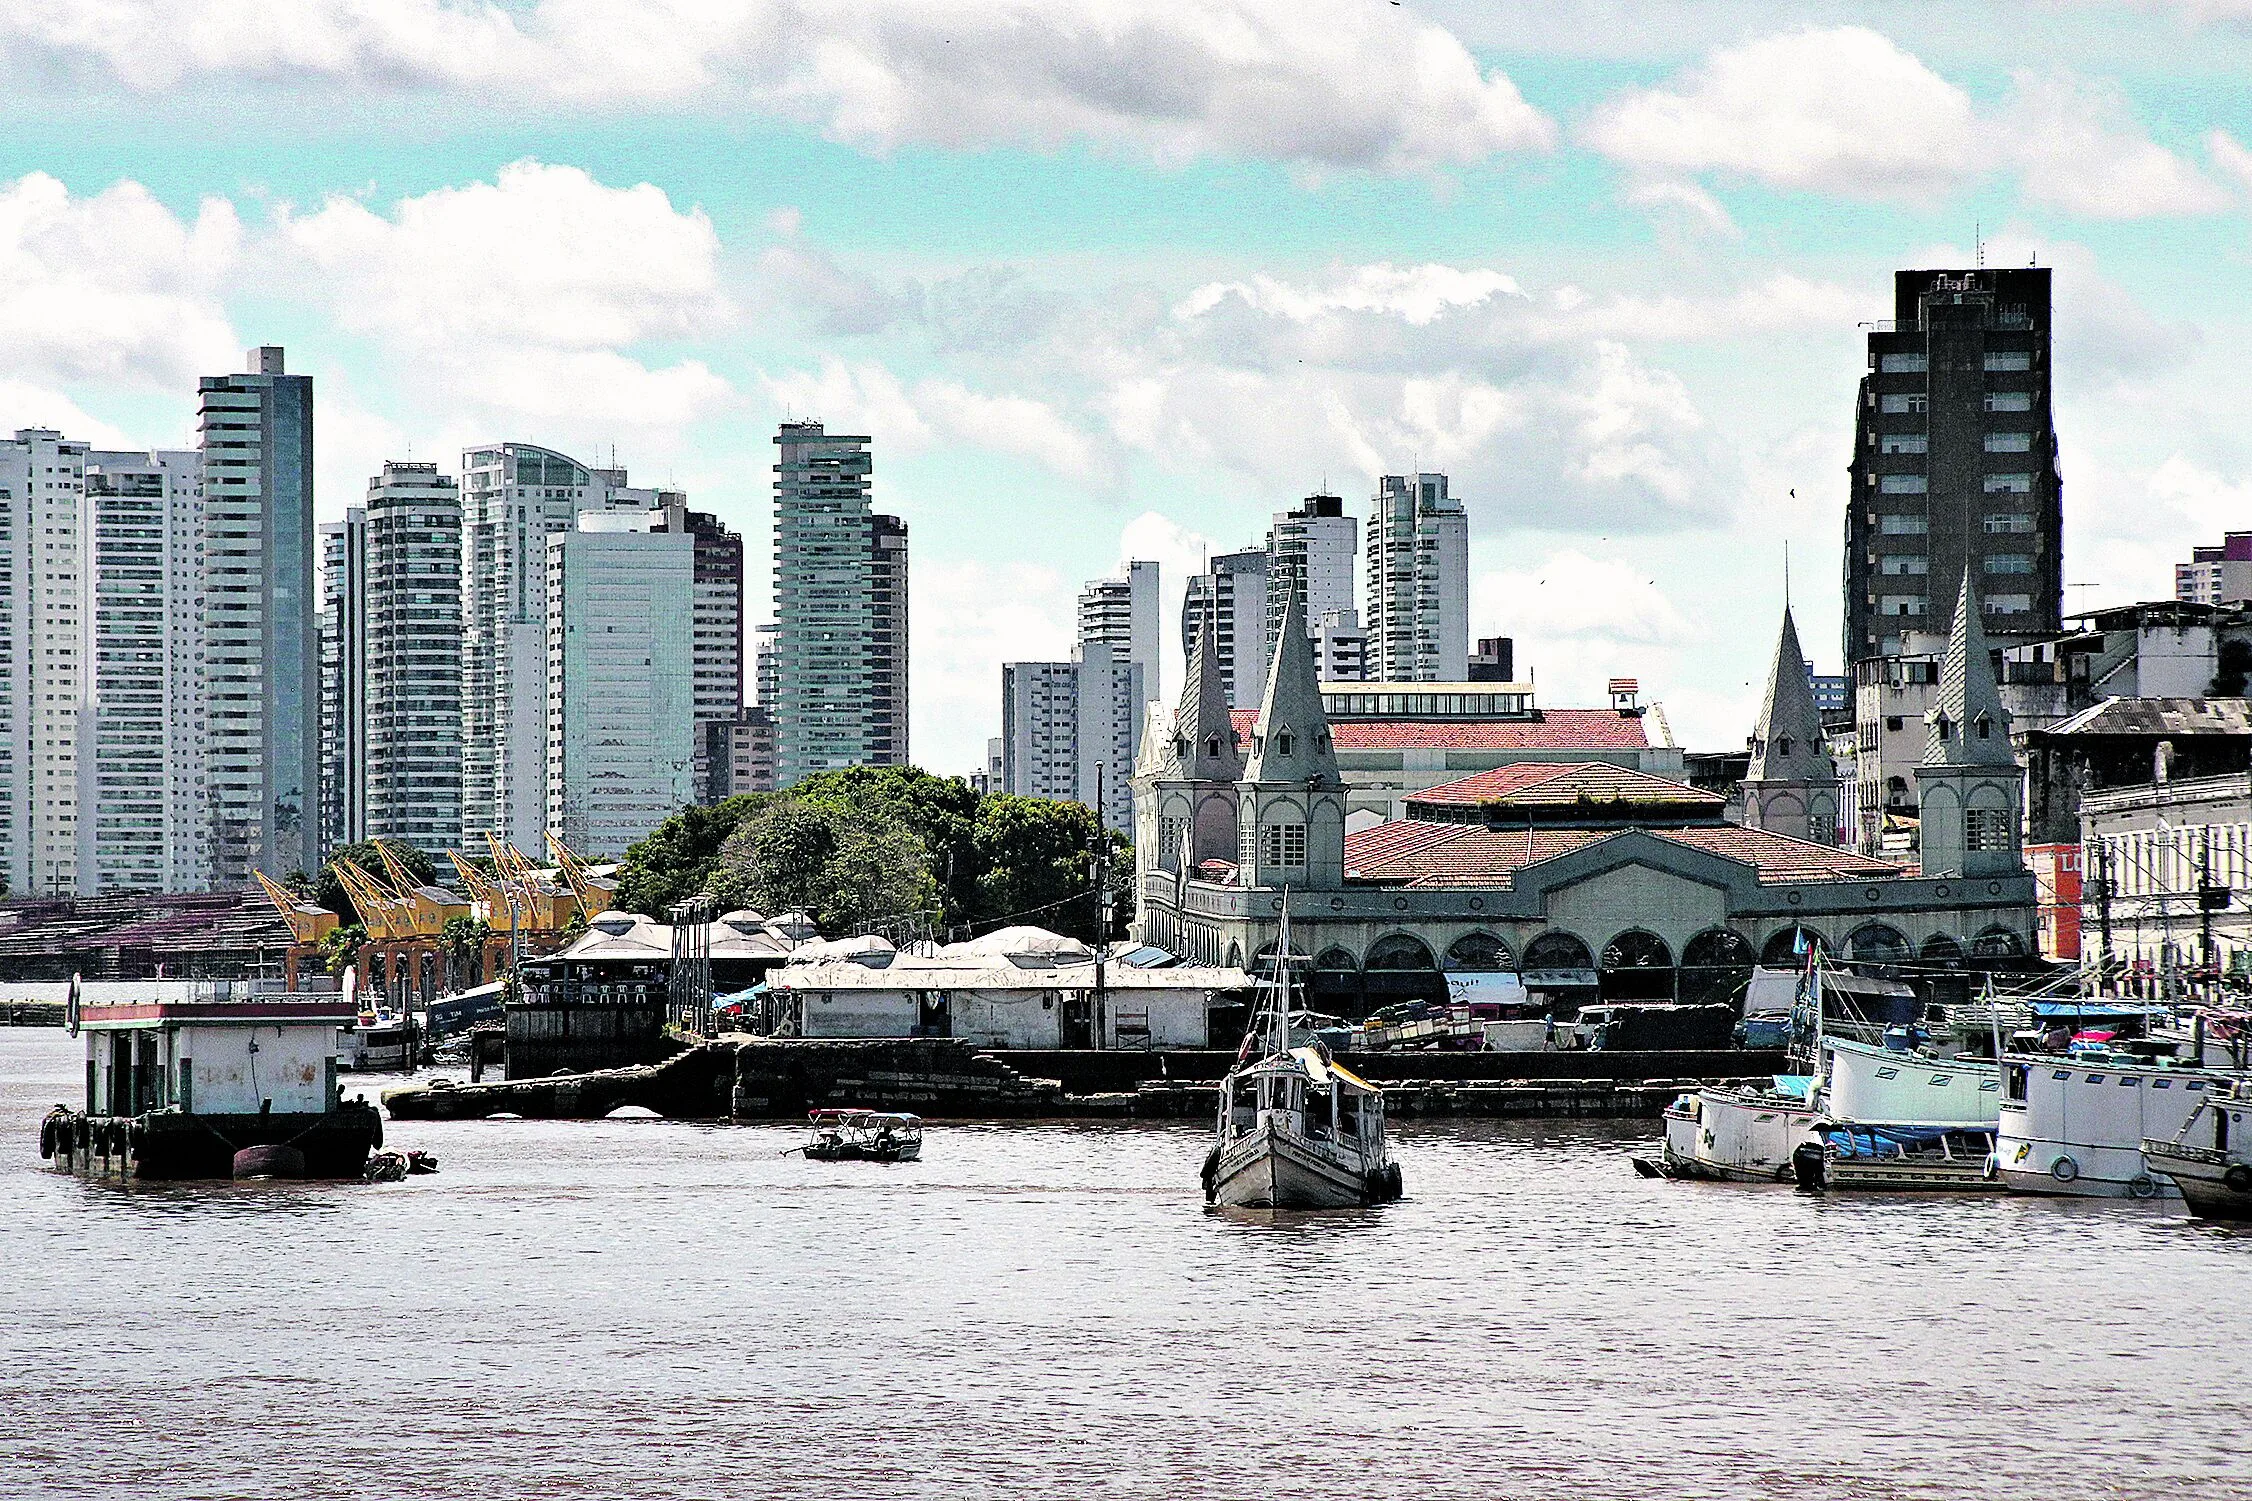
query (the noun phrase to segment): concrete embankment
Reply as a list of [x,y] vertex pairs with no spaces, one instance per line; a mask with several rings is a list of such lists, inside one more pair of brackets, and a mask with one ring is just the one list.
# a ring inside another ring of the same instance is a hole
[[66,1004],[62,1002],[12,1002],[0,1002],[0,1026],[25,1027],[60,1027],[66,1024]]
[[[1201,1118],[1216,1109],[1216,1084],[1233,1058],[1228,1053],[1115,1054],[989,1053],[956,1039],[838,1041],[732,1038],[700,1043],[656,1065],[476,1085],[407,1087],[386,1092],[383,1103],[399,1119],[479,1119],[502,1113],[534,1118],[598,1118],[627,1105],[689,1119],[798,1119],[815,1107],[905,1110],[940,1118]],[[1766,1053],[1414,1054],[1353,1056],[1351,1066],[1385,1085],[1390,1112],[1399,1117],[1525,1117],[1655,1116],[1683,1088],[1710,1079],[1758,1076],[1779,1065]]]

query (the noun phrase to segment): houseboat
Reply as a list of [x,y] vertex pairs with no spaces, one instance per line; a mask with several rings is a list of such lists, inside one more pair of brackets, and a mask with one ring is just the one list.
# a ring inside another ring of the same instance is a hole
[[2206,1218],[2252,1220],[2252,1082],[2240,1081],[2211,1088],[2179,1133],[2171,1139],[2148,1139],[2142,1144],[2146,1167],[2153,1176],[2164,1176],[2174,1184],[2193,1214]]
[[57,1105],[42,1124],[41,1153],[60,1171],[123,1180],[208,1179],[260,1176],[358,1179],[381,1136],[381,1114],[366,1101],[343,1101],[337,1081],[341,1037],[356,1017],[340,996],[255,995],[247,984],[157,981],[149,999],[82,1005],[73,1000],[66,1018],[87,1049],[84,1108]]

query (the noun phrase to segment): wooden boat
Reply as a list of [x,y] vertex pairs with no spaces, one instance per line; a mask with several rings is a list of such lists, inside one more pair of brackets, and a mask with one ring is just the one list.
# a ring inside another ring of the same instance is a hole
[[1794,1174],[1801,1189],[1851,1191],[2000,1191],[2003,1186],[1993,1169],[1994,1128],[1990,1126],[1877,1126],[1827,1121],[1818,1123],[1815,1139],[1797,1147],[1793,1157]]
[[821,1109],[811,1114],[812,1137],[800,1150],[808,1159],[826,1161],[864,1160],[889,1163],[920,1160],[922,1138],[920,1117],[907,1113],[878,1112],[864,1109]]
[[2193,1214],[2207,1218],[2252,1221],[2252,1083],[2240,1081],[2211,1090],[2174,1137],[2145,1139],[2142,1146],[2148,1172],[2171,1180]]
[[2066,1196],[2156,1198],[2179,1193],[2166,1173],[2153,1171],[2144,1154],[2147,1141],[2176,1142],[2211,1094],[2229,1081],[2221,1074],[2094,1047],[2054,1056],[2007,1055],[2002,1061],[2003,1086],[1996,1157],[2001,1178],[2011,1192]]
[[1403,1187],[1399,1167],[1387,1155],[1383,1091],[1340,1065],[1319,1041],[1291,1048],[1288,1023],[1290,1007],[1289,935],[1286,909],[1268,1003],[1255,1019],[1237,1064],[1220,1087],[1217,1137],[1201,1173],[1207,1202],[1227,1207],[1317,1209],[1368,1206],[1399,1198]]
[[1811,1139],[1818,1111],[1802,1089],[1795,1091],[1785,1085],[1806,1083],[1779,1075],[1775,1088],[1711,1087],[1680,1096],[1663,1113],[1665,1138],[1657,1158],[1634,1158],[1635,1168],[1642,1176],[1737,1182],[1788,1182],[1792,1179],[1794,1151]]

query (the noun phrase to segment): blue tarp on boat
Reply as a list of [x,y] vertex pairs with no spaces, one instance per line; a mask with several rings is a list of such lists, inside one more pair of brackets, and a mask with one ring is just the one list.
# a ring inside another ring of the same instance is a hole
[[1877,1125],[1854,1125],[1825,1132],[1825,1139],[1844,1156],[1882,1157],[1903,1155],[1908,1148],[1933,1144],[1950,1135],[1985,1136],[1991,1144],[1994,1129],[1985,1127]]
[[1779,1093],[1802,1100],[1810,1099],[1814,1080],[1811,1076],[1779,1074],[1771,1076],[1774,1089]]
[[2037,1017],[2083,1018],[2104,1017],[2145,1017],[2155,1014],[2164,1014],[2168,1008],[2158,1005],[2114,1004],[2087,1002],[2036,1001],[2031,1003],[2032,1014]]

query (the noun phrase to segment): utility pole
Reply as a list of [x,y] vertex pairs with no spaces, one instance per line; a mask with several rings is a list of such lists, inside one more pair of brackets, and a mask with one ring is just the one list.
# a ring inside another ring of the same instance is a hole
[[1092,1040],[1097,1049],[1102,1046],[1106,1028],[1107,998],[1105,955],[1107,944],[1109,904],[1107,885],[1108,828],[1104,813],[1103,781],[1105,765],[1099,761],[1095,765],[1096,849],[1094,859],[1094,886],[1096,917],[1096,934],[1094,948],[1095,997]]
[[2215,955],[2213,930],[2214,892],[2211,882],[2211,824],[2202,828],[2198,889],[2201,982],[2210,984],[2215,970]]
[[2112,907],[2113,885],[2111,871],[2111,852],[2109,840],[2099,835],[2097,845],[2099,871],[2098,884],[2099,952],[2099,987],[2110,974],[2112,962]]

